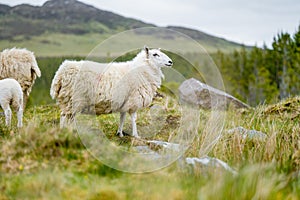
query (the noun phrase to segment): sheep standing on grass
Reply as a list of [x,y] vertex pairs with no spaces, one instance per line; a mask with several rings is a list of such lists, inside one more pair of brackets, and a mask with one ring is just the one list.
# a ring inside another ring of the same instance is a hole
[[117,134],[121,137],[124,135],[122,131],[126,113],[127,112],[131,115],[132,131],[133,136],[138,137],[136,124],[137,112],[138,109],[149,106],[157,90],[161,85],[161,81],[164,76],[160,67],[171,67],[173,63],[169,57],[158,49],[148,49],[146,46],[133,60],[125,62],[99,63],[88,61],[64,61],[56,73],[53,79],[50,91],[51,98],[56,99],[61,111],[60,127],[64,127],[66,119],[69,122],[73,119],[76,113],[95,108],[96,115],[116,112],[120,112],[120,123]]
[[25,49],[19,49],[14,48],[10,49],[7,49],[1,52],[0,55],[0,80],[3,79],[8,78],[12,78],[19,82],[21,86],[23,93],[23,99],[24,101],[23,106],[25,107],[30,93],[33,85],[35,81],[36,77],[40,77],[41,73],[36,61],[35,57],[33,53]]
[[0,104],[2,108],[4,111],[6,121],[6,125],[9,126],[11,125],[11,121],[12,113],[10,106],[11,105],[13,106],[12,107],[16,109],[17,113],[18,124],[17,125],[18,127],[22,127],[23,107],[23,94],[22,89],[20,85],[16,80],[10,78],[6,79],[0,80]]

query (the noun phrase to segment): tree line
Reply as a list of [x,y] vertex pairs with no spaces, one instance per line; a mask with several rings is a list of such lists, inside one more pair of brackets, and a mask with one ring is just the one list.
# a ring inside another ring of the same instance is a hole
[[213,57],[223,76],[224,82],[227,92],[228,92],[251,105],[257,105],[264,102],[269,103],[275,102],[282,99],[300,94],[300,24],[297,30],[293,35],[285,32],[282,32],[273,37],[272,48],[268,48],[265,44],[262,49],[256,46],[251,49],[244,47],[239,51],[235,51],[230,54],[225,54],[220,51],[215,55]]

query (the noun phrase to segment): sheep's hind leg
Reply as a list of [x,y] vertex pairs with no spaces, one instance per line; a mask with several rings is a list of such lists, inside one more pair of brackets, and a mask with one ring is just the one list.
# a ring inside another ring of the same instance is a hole
[[132,136],[137,137],[135,138],[140,138],[140,137],[137,132],[137,128],[136,124],[137,114],[138,113],[135,112],[131,113],[131,117],[132,127]]
[[3,107],[4,110],[6,122],[6,125],[9,126],[11,125],[11,122],[12,112],[8,104],[4,109]]
[[60,129],[64,128],[65,127],[66,119],[66,115],[62,113],[61,112],[60,119]]
[[17,115],[17,121],[18,119],[17,127],[20,128],[23,126],[22,119],[23,121],[23,109],[24,111],[23,102],[23,96],[21,96],[14,104],[15,109],[16,107]]
[[21,128],[23,125],[22,121],[23,115],[23,105],[19,105],[21,106],[19,107],[17,112],[18,124],[17,123],[18,128]]
[[120,123],[118,129],[117,135],[119,135],[119,137],[123,137],[124,136],[123,131],[123,126],[125,121],[126,113],[125,112],[121,112],[120,115]]

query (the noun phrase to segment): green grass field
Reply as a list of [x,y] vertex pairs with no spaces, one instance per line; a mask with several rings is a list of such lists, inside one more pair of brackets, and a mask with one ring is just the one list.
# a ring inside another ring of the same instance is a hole
[[[292,98],[273,105],[262,105],[249,110],[230,110],[226,112],[226,120],[222,136],[207,155],[218,158],[226,162],[237,171],[236,175],[217,168],[196,168],[192,171],[183,169],[177,161],[169,166],[151,173],[134,174],[118,171],[106,166],[92,156],[82,144],[76,131],[68,129],[59,130],[59,109],[54,105],[32,106],[26,109],[24,120],[24,127],[19,130],[15,128],[5,128],[4,123],[4,117],[1,117],[0,134],[0,199],[298,199],[300,195],[299,167],[300,161],[300,128],[299,124],[300,98]],[[118,122],[113,115],[102,115],[98,119],[111,141],[122,146],[132,145],[133,138],[128,136],[121,140],[114,134]],[[267,134],[266,140],[243,138],[239,133],[227,134],[227,130],[238,126],[261,131]],[[200,124],[197,136],[193,141],[185,155],[198,157],[205,135]],[[141,125],[149,123],[145,109],[140,112],[137,124]],[[174,121],[165,121],[164,134],[168,135],[174,127]],[[170,105],[169,115],[175,117],[178,113],[176,107]],[[210,115],[210,111],[199,111],[203,120],[207,119]],[[165,105],[166,98],[154,101],[155,105]],[[130,126],[124,128],[130,131]],[[17,123],[14,117],[13,124]],[[164,139],[168,137],[162,137],[158,139]]]
[[[1,49],[16,47],[22,48],[26,48],[34,52],[39,57],[48,57],[71,56],[81,56],[86,57],[95,48],[113,34],[101,34],[93,33],[81,35],[50,33],[46,33],[39,36],[34,36],[30,37],[26,36],[18,36],[11,40],[0,40],[0,45]],[[195,49],[194,41],[189,41],[176,37],[172,39],[159,38],[149,35],[129,34],[118,40],[113,40],[113,42],[109,43],[109,48],[104,48],[104,52],[99,52],[99,56],[107,56],[107,54],[113,53],[117,54],[120,53],[120,49],[125,49],[133,44],[140,44],[139,47],[142,48],[145,44],[153,47],[172,48],[176,48],[180,47],[179,51],[186,53],[199,52],[199,49]],[[198,41],[200,45],[202,45],[205,50],[212,53],[221,50],[224,52],[231,52],[236,49],[240,49],[240,46],[233,45],[220,40],[219,42],[209,41]],[[127,49],[128,51],[133,49]]]
[[85,56],[99,43],[108,37],[107,35],[95,34],[90,34],[83,36],[74,35],[70,34],[56,34],[50,33],[52,34],[44,34],[40,36],[34,36],[30,38],[25,38],[21,36],[17,37],[13,41],[3,40],[0,41],[0,45],[2,49],[15,47],[22,48],[26,48],[34,52],[36,56],[44,57],[65,56],[63,55],[72,56]]

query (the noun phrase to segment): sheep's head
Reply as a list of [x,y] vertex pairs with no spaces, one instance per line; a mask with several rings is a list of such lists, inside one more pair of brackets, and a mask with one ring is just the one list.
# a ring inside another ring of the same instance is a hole
[[150,63],[156,66],[157,67],[172,67],[173,63],[171,59],[159,49],[149,49],[149,48],[145,46],[144,49],[146,56]]

